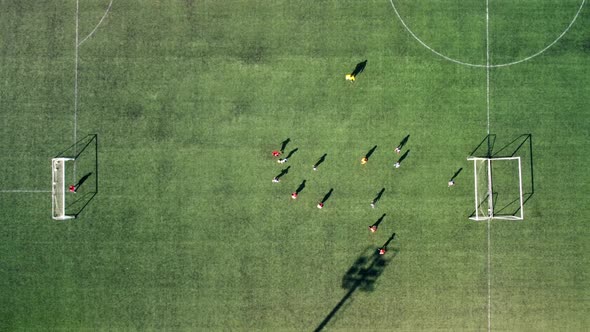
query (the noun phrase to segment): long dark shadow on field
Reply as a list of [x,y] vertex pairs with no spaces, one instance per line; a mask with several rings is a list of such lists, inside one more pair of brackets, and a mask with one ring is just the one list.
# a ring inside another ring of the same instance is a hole
[[293,154],[298,151],[298,148],[294,148],[296,149],[291,150],[285,158],[286,159],[290,158],[290,156],[291,158]]
[[[490,156],[493,149],[494,143],[495,145],[496,135],[494,134],[488,134],[488,135],[484,137],[480,144],[478,144],[476,148],[469,154],[469,156],[478,157],[486,157]],[[484,154],[481,154],[480,150],[483,145],[484,147],[484,143],[486,149]]]
[[286,147],[291,140],[289,139],[291,138],[289,138],[285,139],[282,143],[281,141],[281,147],[280,149],[281,153],[284,153],[284,151],[286,148]]
[[327,155],[326,153],[322,155],[317,162],[313,165],[314,169],[318,167],[324,162]]
[[367,64],[368,60],[364,60],[356,65],[355,68],[351,74],[351,76],[356,76],[364,71],[365,68]]
[[331,196],[333,192],[333,188],[331,188],[325,195],[321,201],[321,203],[325,203]]
[[295,192],[298,194],[299,193],[305,188],[306,180],[303,180],[301,184],[298,187]]
[[[492,157],[513,157],[518,151],[527,141],[530,135],[531,134],[522,134],[507,144],[502,147],[497,151],[493,153]],[[511,146],[514,149],[509,150]]]
[[373,204],[377,204],[378,202],[381,198],[385,190],[385,188],[382,188],[378,193],[375,198],[374,198],[372,202]]
[[[73,157],[77,157],[91,144],[93,140],[97,138],[97,134],[89,134],[76,142],[64,150],[55,155],[55,158],[60,157],[66,156]],[[84,145],[84,147],[76,154],[78,155],[73,155],[73,153],[68,155],[69,154],[65,154],[74,148],[75,147],[80,145]]]
[[387,214],[383,214],[378,220],[374,222],[372,226],[374,226],[378,227],[383,221],[386,215]]
[[357,290],[368,292],[374,291],[374,285],[377,279],[382,273],[384,269],[397,254],[397,250],[392,252],[387,259],[382,255],[378,255],[378,249],[374,247],[367,247],[363,252],[356,260],[343,277],[342,282],[342,288],[349,290],[316,328],[314,331],[319,332],[331,321],[344,305]]
[[74,185],[76,189],[76,190],[83,184],[84,184],[89,177],[94,173],[91,172],[86,174]]
[[[524,150],[528,148],[529,158],[530,168],[529,166],[530,174],[530,192],[523,193],[523,205],[533,196],[534,192],[534,164],[533,151],[532,134],[522,134],[509,143],[504,146],[496,152],[494,153],[493,157],[514,157],[526,144],[528,141],[528,146]],[[520,206],[515,213],[520,210]]]
[[282,170],[281,171],[275,178],[278,179],[285,175],[290,171],[288,170],[292,167],[290,166]]
[[398,163],[400,163],[401,164],[407,157],[410,151],[411,150],[408,150],[399,158]]
[[451,178],[450,180],[452,181],[460,174],[463,169],[462,167],[458,169]]
[[399,144],[397,148],[401,150],[407,143],[409,139],[410,135],[408,134],[409,135],[405,136]]
[[367,160],[370,159],[371,156],[377,148],[377,145],[376,145],[370,149],[365,155],[365,157]]

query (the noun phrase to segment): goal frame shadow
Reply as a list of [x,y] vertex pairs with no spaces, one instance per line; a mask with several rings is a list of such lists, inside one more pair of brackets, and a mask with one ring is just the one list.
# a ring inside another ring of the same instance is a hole
[[[497,134],[488,134],[483,139],[470,154],[470,158],[488,158],[493,159],[512,158],[517,157],[520,153],[529,155],[525,161],[529,164],[526,168],[527,175],[530,180],[526,184],[526,191],[522,192],[523,207],[534,196],[534,166],[533,143],[532,134],[529,133],[518,136],[508,143],[496,149]],[[509,202],[498,205],[498,192],[492,190],[493,200],[492,207],[494,212],[493,217],[497,216],[497,219],[516,219],[521,210],[520,203],[515,207],[511,207],[521,199],[519,197]],[[477,208],[480,208],[489,195],[487,195],[477,203]],[[470,219],[474,219],[476,215],[476,210],[472,210],[472,212],[469,216]]]

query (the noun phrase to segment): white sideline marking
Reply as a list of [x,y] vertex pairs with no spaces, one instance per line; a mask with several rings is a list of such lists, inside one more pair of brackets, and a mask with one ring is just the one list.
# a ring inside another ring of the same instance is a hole
[[489,0],[486,0],[486,98],[487,120],[487,134],[490,135],[490,64],[489,41]]
[[[490,57],[489,46],[490,42],[489,37],[489,0],[486,0],[486,97],[487,119],[487,134],[490,135]],[[487,224],[487,267],[488,295],[487,293],[488,301],[487,305],[488,327],[488,332],[492,331],[491,330],[491,241],[490,231],[491,225],[491,221],[492,220],[488,219]]]
[[[78,99],[78,68],[79,54],[78,56],[79,45],[78,41],[79,37],[79,0],[76,0],[75,31],[75,71],[74,94],[74,155],[77,155],[77,121]],[[73,181],[75,184],[76,178],[76,161],[74,161],[73,174]]]
[[94,34],[103,21],[106,17],[110,10],[113,2],[113,0],[111,0],[104,14],[98,23],[92,31],[84,38],[78,43],[76,44],[79,46],[83,43]]
[[582,0],[577,12],[572,20],[565,30],[551,43],[547,46],[541,50],[534,54],[519,60],[513,62],[500,64],[495,64],[490,65],[486,64],[476,64],[465,62],[451,58],[435,50],[420,39],[409,27],[402,18],[394,4],[393,0],[389,0],[390,3],[396,15],[404,27],[416,41],[418,41],[421,45],[429,50],[433,53],[451,62],[458,64],[467,66],[484,68],[485,67],[493,67],[491,68],[504,67],[509,66],[521,63],[532,59],[540,55],[557,43],[569,30],[573,25],[577,19],[584,5],[586,0]]
[[18,189],[16,190],[0,190],[0,193],[51,193],[51,191],[45,190],[33,190],[21,189],[23,190]]

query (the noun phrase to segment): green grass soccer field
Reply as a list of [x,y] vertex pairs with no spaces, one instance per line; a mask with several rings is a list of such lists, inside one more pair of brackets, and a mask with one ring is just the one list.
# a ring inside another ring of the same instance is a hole
[[[0,331],[156,331],[586,331],[590,328],[589,245],[589,191],[590,13],[586,0],[437,0],[328,0],[324,1],[248,0],[87,0],[33,1],[0,1],[0,221]],[[65,162],[64,178],[51,163],[55,156],[76,158]],[[364,60],[367,64],[352,83],[344,79]],[[507,160],[470,161],[468,157],[521,157]],[[489,219],[489,215],[513,217],[524,212],[524,220]],[[78,218],[53,221],[55,211]],[[325,154],[316,171],[311,167]],[[291,153],[286,164],[276,162]],[[284,145],[283,155],[271,156]],[[399,154],[393,151],[406,138]],[[367,164],[360,162],[371,151]]]

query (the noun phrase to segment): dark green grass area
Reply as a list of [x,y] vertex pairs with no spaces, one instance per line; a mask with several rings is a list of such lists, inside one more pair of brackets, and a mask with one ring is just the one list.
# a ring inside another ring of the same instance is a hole
[[[456,65],[436,56],[416,42],[397,19],[389,1],[184,1],[167,2],[115,1],[101,27],[79,47],[77,140],[97,133],[98,145],[90,145],[78,161],[76,178],[69,169],[68,184],[92,172],[77,194],[68,194],[68,202],[99,190],[77,219],[64,222],[51,221],[51,199],[48,193],[0,193],[0,319],[0,330],[102,330],[312,331],[326,321],[325,330],[360,331],[391,330],[488,330],[488,274],[491,279],[491,330],[585,330],[588,326],[588,229],[588,133],[587,108],[589,92],[586,9],[560,42],[535,59],[518,65],[490,70],[490,124],[499,148],[528,133],[532,144],[516,152],[523,160],[525,190],[530,193],[523,221],[472,222],[468,218],[474,210],[473,165],[465,159],[486,135],[486,69]],[[50,159],[74,143],[74,74],[75,0],[46,5],[27,1],[0,5],[1,84],[0,190],[50,190]],[[464,62],[486,63],[485,3],[394,1],[413,31],[436,50]],[[490,7],[490,44],[493,63],[517,60],[559,36],[580,4],[534,1],[527,4],[503,2]],[[109,1],[80,2],[80,39],[88,36],[103,15]],[[372,261],[375,250],[396,234],[383,261],[365,276],[354,271],[355,261]],[[499,168],[498,188],[508,204],[515,191],[514,167]],[[289,137],[285,152],[298,149],[285,165],[278,164],[270,153]],[[410,151],[399,169],[394,168],[396,146],[407,135],[411,135],[401,154]],[[343,77],[364,59],[369,62],[354,84]],[[368,205],[382,187],[386,190],[374,210]],[[305,179],[306,185],[296,201],[289,197]],[[366,166],[359,161],[373,146],[377,147]],[[289,165],[289,172],[276,184],[270,180]],[[331,188],[332,193],[321,211],[315,207]],[[376,234],[367,228],[385,214]],[[361,280],[355,288],[342,280],[352,276]],[[324,154],[328,155],[315,173],[311,166]],[[461,168],[454,187],[447,188],[447,181]],[[491,264],[488,271],[488,229]]]

